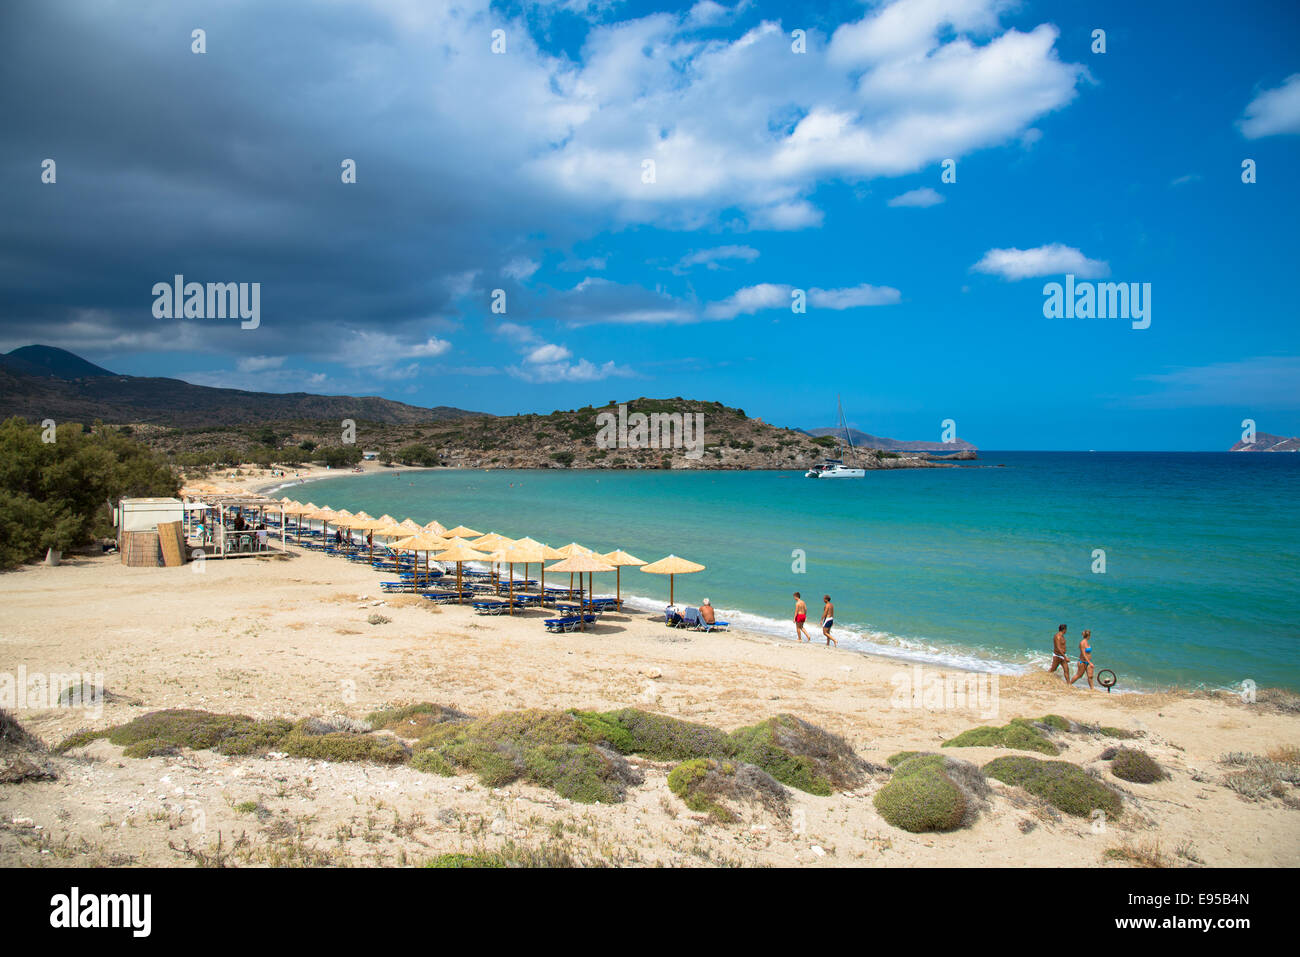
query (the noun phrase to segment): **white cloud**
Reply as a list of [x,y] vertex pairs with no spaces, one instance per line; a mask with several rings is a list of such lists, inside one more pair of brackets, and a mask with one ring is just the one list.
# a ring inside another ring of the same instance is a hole
[[1243,135],[1250,140],[1272,135],[1300,133],[1300,72],[1288,77],[1279,88],[1263,90],[1248,104],[1238,125]]
[[571,357],[572,353],[565,347],[555,344],[544,344],[529,352],[526,357],[527,362],[536,364],[561,362]]
[[862,284],[854,287],[826,290],[815,288],[809,289],[809,304],[817,308],[840,310],[864,306],[891,305],[901,301],[901,292],[893,287],[884,287]]
[[[711,319],[730,319],[742,314],[750,315],[765,309],[790,308],[794,287],[788,284],[769,284],[765,283],[739,289],[724,300],[710,304],[704,309],[704,317]],[[856,307],[894,304],[901,300],[901,293],[895,288],[862,284],[858,286],[835,289],[812,288],[808,290],[809,306],[837,311]]]
[[1107,262],[1087,258],[1079,249],[1057,243],[1029,249],[1010,248],[990,250],[971,268],[975,271],[1001,276],[1005,280],[1017,280],[1034,277],[1069,273],[1082,277],[1098,277],[1110,274]]
[[921,187],[904,193],[888,201],[887,205],[891,207],[912,207],[923,208],[945,203],[945,197],[931,187]]
[[[1085,68],[1061,62],[1055,50],[1058,29],[1046,23],[1024,32],[999,27],[1003,0],[898,0],[866,10],[861,20],[840,26],[829,40],[811,30],[809,55],[799,56],[790,51],[789,25],[767,20],[740,36],[702,43],[684,27],[685,17],[663,13],[591,29],[581,63],[553,75],[565,101],[551,110],[565,134],[530,166],[539,180],[559,186],[578,202],[615,201],[622,217],[635,220],[690,220],[693,214],[739,207],[752,228],[799,229],[820,224],[822,213],[807,200],[819,179],[897,176],[1023,136],[1036,120],[1070,103]],[[655,161],[655,182],[642,182],[642,163]]]
[[411,360],[438,357],[451,350],[452,344],[448,341],[432,337],[422,342],[408,342],[392,334],[367,330],[354,331],[334,358],[352,365],[373,369]]
[[253,373],[280,368],[287,358],[283,356],[251,356],[238,359],[235,366],[240,372]]
[[730,319],[741,314],[752,314],[763,309],[782,307],[788,307],[791,301],[791,287],[787,285],[765,284],[741,288],[724,300],[708,305],[704,313],[707,318],[722,319]]
[[720,263],[729,260],[740,260],[746,262],[752,262],[760,257],[759,251],[749,246],[741,245],[727,245],[708,249],[693,251],[682,258],[677,265],[677,271],[683,271],[695,265],[703,265],[710,270],[716,270],[721,268]]
[[524,257],[516,257],[504,266],[502,270],[503,274],[519,281],[524,281],[533,275],[540,268],[540,263]]
[[563,382],[593,382],[612,377],[631,377],[635,374],[629,369],[619,366],[611,360],[598,366],[586,359],[582,359],[572,364],[563,363],[539,364],[522,367],[510,367],[507,371],[515,377],[534,383]]

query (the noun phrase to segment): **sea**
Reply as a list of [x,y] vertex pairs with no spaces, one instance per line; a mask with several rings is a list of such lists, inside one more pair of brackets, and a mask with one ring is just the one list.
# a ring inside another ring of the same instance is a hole
[[[696,606],[706,597],[736,627],[793,642],[793,592],[800,591],[810,610],[809,630],[819,643],[822,595],[832,595],[840,647],[904,661],[1012,675],[1048,665],[1057,624],[1066,623],[1072,659],[1082,630],[1091,628],[1094,663],[1116,674],[1115,692],[1185,688],[1242,689],[1243,683],[1300,690],[1300,453],[986,452],[960,468],[874,471],[862,479],[811,480],[794,471],[439,470],[387,472],[320,481],[278,492],[323,505],[536,539],[556,547],[575,541],[602,552],[620,548],[648,562],[673,554],[707,566],[704,571],[674,578],[676,604]],[[617,585],[635,607],[656,612],[669,601],[669,579],[624,567]],[[615,592],[615,574],[596,575],[596,592]]]

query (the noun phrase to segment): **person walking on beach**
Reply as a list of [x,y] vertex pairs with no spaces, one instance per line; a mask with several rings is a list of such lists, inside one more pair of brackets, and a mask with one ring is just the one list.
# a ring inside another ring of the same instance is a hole
[[1067,629],[1066,624],[1060,624],[1053,640],[1054,650],[1052,664],[1048,671],[1049,674],[1054,673],[1058,666],[1061,667],[1063,680],[1069,685],[1069,659],[1067,654],[1065,636]]
[[1068,683],[1072,685],[1086,673],[1090,690],[1095,690],[1093,682],[1095,672],[1091,656],[1092,649],[1091,642],[1091,631],[1085,628],[1079,643],[1079,652],[1078,669],[1073,679]]
[[834,607],[829,595],[824,595],[824,608],[821,621],[823,634],[826,639],[827,648],[833,643],[838,647],[838,643],[831,635],[831,630],[834,620]]
[[802,599],[799,592],[795,591],[792,596],[796,599],[794,622],[796,626],[796,633],[797,641],[801,642],[806,639],[811,643],[811,638],[803,627],[807,617],[807,611],[806,604]]

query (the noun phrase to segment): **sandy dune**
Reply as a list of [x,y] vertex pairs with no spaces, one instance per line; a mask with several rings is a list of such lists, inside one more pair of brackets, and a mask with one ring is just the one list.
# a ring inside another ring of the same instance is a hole
[[[1139,744],[1171,771],[1172,780],[1149,785],[1119,783],[1097,761],[1106,739],[1063,734],[1064,759],[1097,768],[1126,794],[1126,814],[1097,833],[1088,821],[1058,815],[1024,792],[995,783],[991,806],[970,830],[912,835],[886,824],[870,801],[880,777],[858,790],[823,798],[792,791],[788,819],[757,810],[739,824],[719,825],[689,811],[666,787],[667,765],[641,761],[646,779],[622,805],[580,805],[528,784],[486,789],[471,776],[444,778],[401,767],[324,763],[285,757],[230,758],[206,751],[132,760],[104,740],[53,761],[59,780],[0,785],[0,864],[417,864],[445,852],[511,848],[522,858],[580,863],[798,865],[1123,866],[1107,849],[1131,849],[1174,866],[1296,866],[1300,861],[1300,811],[1277,799],[1251,803],[1223,785],[1222,753],[1300,745],[1300,718],[1226,698],[1092,693],[1040,675],[1001,680],[995,718],[968,708],[895,708],[890,696],[911,665],[760,636],[677,632],[636,615],[608,616],[587,634],[547,635],[537,612],[495,619],[409,597],[381,596],[376,572],[341,560],[308,553],[283,557],[206,562],[206,570],[124,568],[115,556],[75,560],[58,568],[30,567],[1,576],[0,672],[100,672],[112,697],[98,718],[76,709],[17,710],[18,720],[50,746],[81,727],[105,727],[162,707],[190,707],[264,717],[343,713],[359,718],[382,705],[433,700],[477,715],[516,708],[639,707],[730,729],[788,711],[846,737],[863,756],[878,763],[897,750],[927,749],[972,726],[1047,713],[1143,732]],[[1004,751],[972,747],[958,756],[981,764]],[[376,626],[366,620],[376,611],[392,620]]]

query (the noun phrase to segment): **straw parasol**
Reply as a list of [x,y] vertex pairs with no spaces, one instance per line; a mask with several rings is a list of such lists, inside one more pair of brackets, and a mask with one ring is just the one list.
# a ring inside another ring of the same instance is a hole
[[394,550],[400,555],[400,551],[425,552],[425,578],[427,583],[429,567],[429,553],[446,549],[448,545],[446,540],[431,533],[421,531],[414,535],[405,537],[389,544],[389,548]]
[[[572,542],[555,550],[567,558],[579,556],[592,557],[598,555],[594,550],[575,542]],[[570,590],[572,592],[573,581],[573,577],[571,573]]]
[[560,559],[566,557],[563,553],[530,537],[525,537],[515,541],[512,550],[526,551],[530,556],[525,562],[525,578],[527,578],[527,565],[536,561],[541,567],[541,575],[540,588],[543,594],[545,590],[545,561]]
[[450,547],[437,553],[436,560],[442,563],[455,562],[457,567],[457,603],[462,605],[461,587],[463,563],[467,561],[480,561],[491,560],[490,555],[472,548],[466,541],[449,538],[447,543]]
[[696,573],[704,570],[705,566],[673,555],[669,556],[640,568],[644,572],[655,574],[667,574],[670,578],[670,606],[674,601],[674,579],[676,574],[685,574]]
[[530,547],[521,545],[504,538],[501,545],[491,552],[490,559],[497,564],[509,564],[508,590],[509,600],[509,613],[513,615],[513,564],[518,563],[528,564],[535,560],[539,562],[544,561],[542,547]]
[[[471,546],[478,550],[492,552],[507,548],[513,544],[513,540],[494,532],[490,532],[470,541]],[[499,563],[494,560],[494,582],[499,590],[499,571],[497,567]]]
[[[547,570],[576,573],[580,576],[585,571],[588,575],[588,598],[592,595],[591,575],[595,572],[606,572],[615,570],[615,566],[609,564],[594,555],[573,555],[555,563]],[[585,607],[580,598],[579,609],[580,630],[585,630]]]
[[432,520],[423,526],[422,525],[423,530],[431,532],[436,535],[445,536],[448,530],[440,523],[435,520]]
[[353,517],[351,528],[355,530],[368,531],[372,533],[369,548],[369,553],[371,561],[373,561],[373,534],[376,529],[382,529],[394,523],[390,516],[377,519],[373,518],[359,518]]
[[474,539],[480,537],[483,533],[462,525],[445,531],[441,535],[449,539],[453,538]]
[[647,563],[623,551],[617,549],[598,557],[607,563],[616,567],[616,596],[621,606],[621,567],[630,566],[643,566]]

